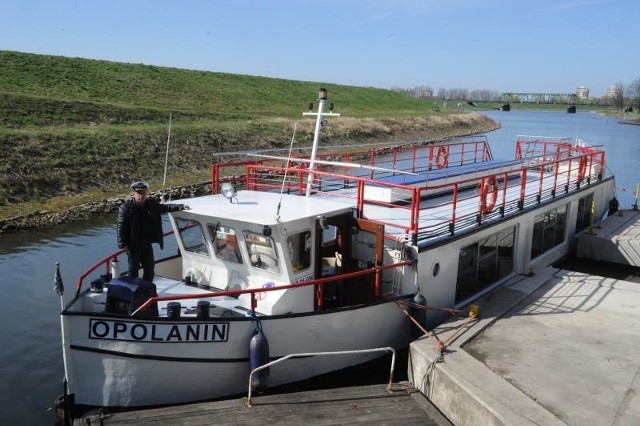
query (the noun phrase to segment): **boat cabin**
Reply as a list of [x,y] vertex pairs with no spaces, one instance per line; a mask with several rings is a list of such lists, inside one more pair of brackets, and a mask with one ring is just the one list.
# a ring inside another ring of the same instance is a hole
[[[181,254],[181,268],[183,277],[172,277],[191,285],[210,290],[238,290],[268,288],[276,286],[295,284],[368,268],[381,259],[383,225],[368,226],[367,221],[355,219],[353,208],[348,204],[317,197],[304,197],[266,192],[240,191],[230,200],[218,195],[190,199],[191,210],[173,214],[171,218]],[[347,287],[341,282],[329,282],[324,287],[324,297],[318,302],[313,286],[259,293],[257,312],[266,315],[306,312],[371,300],[373,296],[372,278],[368,284]],[[250,310],[249,294],[239,296],[240,305]]]

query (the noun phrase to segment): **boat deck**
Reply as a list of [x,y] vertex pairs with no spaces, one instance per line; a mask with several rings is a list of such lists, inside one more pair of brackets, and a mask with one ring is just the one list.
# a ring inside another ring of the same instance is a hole
[[525,161],[523,160],[488,160],[443,168],[437,168],[416,173],[396,174],[378,176],[376,179],[384,182],[404,185],[425,184],[429,182],[437,182],[458,177],[467,177],[474,174],[480,174],[487,171],[491,171],[494,173],[502,173],[516,170],[520,170]]
[[[455,233],[478,226],[478,214],[483,221],[508,215],[520,211],[518,201],[523,200],[523,207],[538,203],[538,194],[541,201],[562,196],[565,192],[566,179],[561,179],[552,172],[530,172],[526,174],[524,186],[520,174],[508,175],[513,169],[510,165],[506,170],[501,168],[501,173],[509,176],[499,181],[495,207],[491,213],[483,214],[479,209],[481,202],[482,191],[477,181],[457,191],[455,203],[452,202],[453,195],[451,191],[440,191],[431,196],[422,197],[419,202],[419,215],[416,222],[418,230],[417,242],[451,235],[450,223],[455,223]],[[409,226],[412,222],[412,216],[415,212],[411,207],[411,199],[400,197],[384,202],[369,201],[372,197],[367,197],[368,202],[363,205],[363,216],[368,219],[384,223],[386,234],[394,238],[405,238],[410,231]],[[347,203],[353,204],[356,188],[345,188],[316,195],[340,199]],[[468,168],[465,173],[457,176],[463,176],[467,179],[477,171]],[[437,180],[431,180],[431,184],[451,185]],[[402,175],[393,178],[412,179],[417,177]],[[515,169],[519,170],[521,166],[517,165]]]
[[[359,155],[329,156],[330,161],[319,160],[317,169],[309,170],[307,160],[270,157],[259,162],[243,162],[226,165],[216,164],[212,170],[212,187],[217,189],[222,182],[231,182],[245,187],[250,190],[322,197],[327,200],[338,201],[357,209],[357,216],[382,223],[389,238],[410,240],[414,243],[428,244],[431,239],[449,236],[474,227],[488,220],[496,219],[577,190],[606,178],[604,153],[599,146],[573,146],[564,139],[530,137],[517,140],[515,159],[493,159],[485,139],[416,147],[397,147],[380,153],[374,152]],[[221,179],[223,167],[245,165],[245,175]],[[275,165],[269,165],[267,161],[281,161]],[[334,159],[345,159],[341,163]],[[359,163],[350,160],[359,159]]]
[[95,414],[76,421],[84,425],[134,425],[138,426],[163,424],[182,425],[225,425],[260,424],[281,425],[376,424],[390,424],[440,426],[451,425],[449,421],[430,404],[426,398],[407,383],[393,383],[391,392],[387,391],[386,385],[376,385],[358,386],[259,396],[254,398],[252,407],[248,407],[245,398],[124,412],[111,414]]

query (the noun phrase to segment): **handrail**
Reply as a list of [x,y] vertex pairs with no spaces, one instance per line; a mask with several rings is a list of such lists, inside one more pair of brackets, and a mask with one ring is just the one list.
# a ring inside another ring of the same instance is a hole
[[117,261],[120,254],[124,253],[124,249],[119,249],[119,250],[98,261],[93,265],[86,270],[77,278],[76,287],[76,297],[78,297],[82,288],[83,282],[86,277],[97,269],[104,264],[108,270],[106,271],[108,274],[109,262],[113,260]]
[[[414,144],[404,145],[352,152],[329,152],[318,154],[316,158],[318,162],[317,171],[323,171],[328,164],[321,164],[339,161],[341,158],[343,163],[348,163],[355,159],[369,159],[369,167],[384,169],[394,169],[399,162],[411,162],[410,167],[405,167],[413,172],[422,172],[436,169],[438,147],[442,146],[446,147],[447,159],[448,166],[462,165],[492,160],[492,153],[485,135],[436,141],[420,144]],[[223,168],[235,168],[249,166],[270,165],[280,168],[293,164],[310,160],[308,155],[296,156],[294,152],[287,158],[269,154],[270,152],[274,153],[280,150],[262,150],[257,152],[254,159],[212,164],[211,168],[212,186],[212,194],[218,194],[220,183],[229,181],[237,183],[243,181],[242,176],[229,176],[225,178],[221,177]],[[368,173],[363,175],[373,179],[375,178],[373,169],[367,169]],[[343,174],[351,176],[349,168],[343,166]],[[294,151],[302,152],[305,148],[298,148]],[[250,182],[246,181],[245,185],[250,188]],[[401,154],[408,153],[402,158]]]
[[395,368],[396,352],[394,348],[390,347],[381,347],[377,348],[356,350],[336,351],[320,352],[300,353],[290,354],[265,364],[254,369],[250,372],[248,388],[247,405],[250,409],[252,406],[252,385],[253,375],[257,372],[290,359],[315,356],[334,355],[344,355],[375,352],[392,352],[392,357],[389,377],[389,381],[387,387],[387,391],[391,392],[391,388],[393,381],[394,370]]
[[294,288],[300,288],[313,285],[319,285],[321,290],[325,283],[377,273],[385,270],[413,264],[411,260],[404,261],[391,264],[376,266],[358,271],[350,272],[333,276],[311,280],[299,283],[282,285],[266,288],[257,288],[238,290],[234,290],[212,291],[194,294],[175,295],[165,296],[155,296],[148,299],[133,312],[129,315],[132,317],[148,308],[152,304],[161,301],[183,300],[205,298],[229,296],[238,296],[244,294],[250,294],[251,298],[251,310],[254,312],[257,306],[256,293],[260,293],[283,290]]
[[[82,288],[84,279],[101,266],[105,265],[106,269],[106,273],[109,273],[109,265],[110,261],[118,261],[118,256],[125,252],[125,249],[120,249],[115,252],[105,257],[98,261],[86,270],[77,278],[76,285],[76,297],[78,297],[80,292]],[[175,231],[171,230],[164,233],[163,238],[174,233]]]

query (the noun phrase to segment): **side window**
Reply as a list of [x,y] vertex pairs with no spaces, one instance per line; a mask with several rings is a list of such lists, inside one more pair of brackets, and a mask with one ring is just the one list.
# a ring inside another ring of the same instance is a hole
[[245,232],[244,237],[251,264],[254,267],[266,270],[270,272],[278,272],[280,271],[278,259],[273,240],[269,237],[249,232]]
[[233,228],[223,226],[219,225],[208,225],[210,235],[213,242],[215,253],[217,258],[234,263],[243,263],[236,232]]
[[491,235],[480,241],[460,249],[458,261],[458,272],[456,284],[456,303],[460,302],[490,286],[513,271],[514,255],[515,227]]
[[534,226],[532,235],[531,254],[532,259],[548,251],[564,242],[565,238],[567,209],[566,206],[560,206],[535,217],[534,222]]
[[578,204],[575,233],[577,233],[587,228],[591,221],[591,213],[593,201],[593,194],[590,194],[585,197],[579,199]]
[[337,241],[337,226],[333,225],[327,225],[327,228],[322,230],[322,244],[324,245],[333,243]]
[[311,239],[311,231],[305,231],[289,236],[287,240],[289,255],[292,263],[293,271],[297,272],[301,270],[306,269],[311,265],[311,248],[312,244]]
[[338,234],[338,230],[337,226],[333,225],[327,225],[326,229],[322,229],[322,234],[321,249],[322,253],[321,255],[323,258],[328,257],[335,257],[335,253],[339,251]]
[[176,219],[176,223],[178,227],[179,235],[183,245],[186,251],[205,255],[209,255],[209,249],[205,239],[202,227],[198,222],[192,220],[182,219]]

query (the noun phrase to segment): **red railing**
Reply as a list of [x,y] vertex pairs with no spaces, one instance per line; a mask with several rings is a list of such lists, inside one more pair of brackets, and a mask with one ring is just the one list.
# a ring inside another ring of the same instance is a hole
[[531,136],[520,136],[516,142],[516,159],[524,159],[538,157],[542,157],[549,158],[549,156],[559,155],[567,151],[570,151],[572,147],[572,143],[566,138],[551,138]]
[[[456,174],[456,166],[440,169],[441,177],[428,182],[426,173],[423,181],[410,185],[385,181],[385,177],[391,178],[394,174],[375,172],[375,179],[370,178],[371,172],[358,176],[318,170],[313,172],[312,193],[352,199],[358,215],[396,229],[418,239],[453,233],[462,227],[480,223],[497,215],[504,216],[507,211],[523,209],[528,206],[579,188],[584,181],[589,185],[594,178],[602,179],[604,175],[604,152],[596,147],[574,147],[566,143],[547,142],[538,145],[535,150],[528,149],[526,156],[517,151],[518,161],[495,164],[495,168],[484,167],[480,162],[477,168],[466,167],[464,173]],[[305,194],[309,171],[305,168],[294,168],[285,170],[282,166],[250,165],[246,167],[246,184],[248,189],[266,191],[278,191],[282,188],[285,193],[301,195]],[[371,206],[387,206],[397,211],[408,210],[407,220],[402,224],[375,217],[375,213],[367,214]],[[403,198],[395,198],[388,200],[375,200],[367,197],[364,190],[368,186],[386,189],[390,191],[403,194]],[[430,203],[421,206],[421,200],[430,199]],[[444,215],[444,208],[449,212]]]
[[125,251],[121,249],[117,251],[100,260],[93,265],[82,273],[77,279],[76,284],[76,297],[79,295],[82,288],[84,279],[101,267],[104,266],[105,268],[105,274],[110,274],[110,265],[111,261],[118,261],[118,256]]
[[[443,141],[421,145],[410,145],[345,153],[334,152],[330,153],[320,153],[317,157],[318,162],[316,168],[317,172],[330,170],[348,176],[366,177],[373,179],[384,177],[400,167],[407,172],[416,173],[456,166],[487,161],[492,159],[490,148],[485,136],[476,136],[458,140]],[[241,175],[236,175],[225,172],[226,170],[254,165],[277,166],[281,168],[298,169],[303,170],[308,168],[309,157],[301,154],[299,150],[291,153],[289,164],[282,158],[257,158],[250,160],[213,164],[211,170],[213,194],[217,194],[222,182],[232,182],[240,188],[247,188],[250,183]],[[349,167],[348,163],[356,162],[364,159],[368,159],[366,172]],[[322,162],[343,163],[342,167]],[[267,156],[269,151],[262,151],[263,155]],[[305,187],[303,182],[300,187]]]
[[[307,281],[300,283],[276,286],[268,288],[206,292],[195,294],[176,295],[151,297],[129,316],[134,316],[148,308],[152,303],[163,301],[170,301],[207,298],[227,296],[235,297],[244,294],[249,294],[251,299],[251,311],[255,312],[258,300],[256,294],[272,291],[276,291],[310,286],[312,285],[317,286],[316,291],[317,310],[323,310],[323,304],[324,284],[367,275],[375,274],[375,296],[380,297],[380,276],[382,271],[403,266],[411,265],[412,261],[409,260],[392,264],[377,266],[368,269]],[[353,285],[358,285],[361,283],[354,283]]]
[[[76,297],[78,296],[82,288],[84,279],[101,267],[105,267],[105,275],[110,274],[111,261],[119,261],[118,258],[120,255],[124,253],[124,249],[120,249],[113,253],[112,253],[98,261],[86,270],[77,278],[76,285]],[[175,232],[172,230],[164,233],[162,237],[165,237],[173,234]]]
[[[324,303],[324,285],[328,283],[374,274],[374,296],[380,297],[381,281],[381,273],[388,269],[411,265],[412,260],[408,260],[391,264],[375,266],[370,268],[307,281],[300,283],[286,285],[282,285],[266,288],[206,292],[195,294],[176,295],[166,296],[158,296],[150,298],[131,314],[132,317],[139,312],[143,311],[154,302],[230,296],[235,297],[244,294],[249,294],[251,299],[251,311],[256,311],[258,299],[255,294],[273,291],[304,287],[312,285],[316,285],[316,304],[318,310],[322,310]],[[110,262],[113,260],[118,260],[118,256],[124,252],[124,250],[118,250],[95,263],[78,277],[76,287],[76,296],[77,298],[82,290],[84,279],[101,267],[105,267],[106,273],[109,274]],[[174,232],[169,232],[164,235],[172,234]]]

